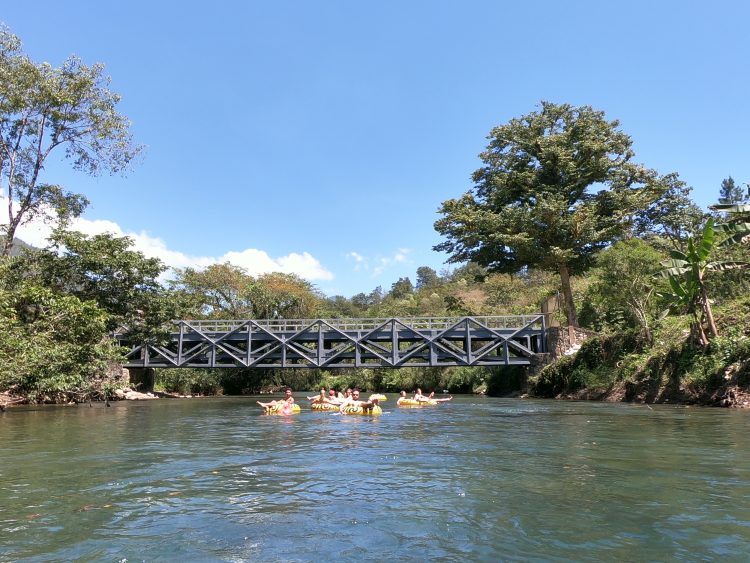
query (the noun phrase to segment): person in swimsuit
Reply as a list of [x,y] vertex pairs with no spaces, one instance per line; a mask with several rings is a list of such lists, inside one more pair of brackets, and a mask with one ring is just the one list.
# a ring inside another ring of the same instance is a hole
[[434,392],[431,392],[429,396],[428,397],[429,401],[437,402],[438,403],[451,401],[452,399],[452,395],[446,398],[435,398],[434,396]]
[[280,405],[281,413],[284,414],[292,414],[292,405],[295,403],[291,388],[286,388],[285,393],[285,398],[279,401],[272,401],[264,403],[260,401],[257,401],[257,404],[267,410]]
[[325,388],[321,388],[320,391],[319,395],[313,396],[312,397],[308,396],[307,400],[314,404],[316,403],[320,403],[327,402],[327,396]]
[[426,402],[431,401],[429,397],[423,395],[422,392],[421,388],[417,388],[414,394],[414,395],[413,399],[419,402]]
[[351,393],[350,397],[343,402],[340,406],[339,411],[343,414],[347,406],[361,407],[366,412],[371,411],[373,407],[378,405],[379,403],[378,399],[362,400],[360,398],[360,392],[358,389],[354,389]]

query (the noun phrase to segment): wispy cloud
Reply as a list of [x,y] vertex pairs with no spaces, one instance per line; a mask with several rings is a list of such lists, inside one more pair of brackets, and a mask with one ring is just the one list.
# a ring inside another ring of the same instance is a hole
[[347,260],[354,260],[355,264],[354,267],[354,271],[369,270],[369,263],[368,259],[363,256],[355,251],[351,251],[345,255]]
[[400,248],[390,256],[378,256],[373,258],[369,258],[353,251],[346,254],[346,259],[355,261],[354,271],[365,270],[371,270],[371,277],[375,278],[380,276],[393,266],[399,264],[408,263],[408,254],[412,251],[407,248]]
[[[324,280],[329,281],[334,279],[334,274],[328,270],[313,256],[305,251],[298,253],[294,252],[284,256],[273,258],[264,250],[249,248],[238,251],[229,251],[220,256],[194,256],[168,248],[166,243],[161,239],[154,237],[143,231],[139,233],[125,231],[121,226],[114,222],[106,220],[90,220],[78,217],[71,225],[71,229],[90,235],[109,233],[119,236],[127,236],[132,239],[134,248],[149,257],[156,257],[172,268],[180,268],[191,267],[201,269],[216,263],[229,262],[244,269],[250,274],[256,276],[263,273],[276,272],[295,274],[310,281]],[[19,228],[15,236],[34,246],[45,247],[52,227],[42,221],[34,221]],[[0,208],[4,207],[7,199],[0,197]]]

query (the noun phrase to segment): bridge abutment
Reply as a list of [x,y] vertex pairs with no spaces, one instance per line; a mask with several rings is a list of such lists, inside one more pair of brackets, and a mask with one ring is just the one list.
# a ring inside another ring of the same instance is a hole
[[155,379],[155,368],[130,368],[126,368],[129,374],[129,380],[131,388],[143,393],[153,392]]

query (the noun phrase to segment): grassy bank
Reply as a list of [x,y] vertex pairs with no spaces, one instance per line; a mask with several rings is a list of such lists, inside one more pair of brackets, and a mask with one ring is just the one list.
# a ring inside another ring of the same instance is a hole
[[689,325],[687,317],[671,317],[663,320],[654,332],[652,342],[641,334],[632,332],[604,335],[587,339],[575,355],[564,357],[546,367],[528,382],[530,396],[658,403],[675,403],[732,406],[750,406],[750,296],[730,302],[717,309],[716,314],[720,337],[713,339],[705,349],[697,348],[689,339]]

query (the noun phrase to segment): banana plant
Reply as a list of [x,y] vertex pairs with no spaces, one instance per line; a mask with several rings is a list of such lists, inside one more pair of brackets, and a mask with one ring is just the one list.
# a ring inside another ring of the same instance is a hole
[[687,248],[685,252],[674,250],[670,253],[670,258],[662,263],[664,270],[659,274],[668,278],[671,291],[657,293],[670,303],[670,309],[683,311],[691,315],[691,332],[701,347],[706,347],[710,338],[719,336],[705,282],[707,272],[714,271],[749,268],[750,264],[736,261],[716,261],[711,259],[717,248],[724,245],[726,232],[723,226],[717,226],[713,218],[709,218],[698,238],[690,237],[687,242]]
[[727,246],[747,242],[750,236],[750,204],[746,203],[735,203],[733,204],[719,204],[711,206],[712,211],[723,212],[728,214],[726,218],[726,223],[717,226],[726,237],[722,242],[720,246]]

